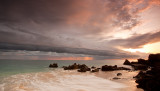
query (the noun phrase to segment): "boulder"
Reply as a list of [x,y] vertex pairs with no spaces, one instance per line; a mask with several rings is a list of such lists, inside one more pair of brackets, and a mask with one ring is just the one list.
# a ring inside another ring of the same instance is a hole
[[93,66],[90,68],[94,69],[97,67]]
[[111,66],[105,65],[103,66],[102,66],[101,70],[104,71],[113,71],[117,69],[117,67],[115,66]]
[[90,72],[99,72],[99,71],[98,67],[97,69],[94,69]]
[[121,76],[123,74],[121,73],[117,73],[117,76]]
[[126,59],[124,63],[122,64],[125,65],[131,65],[131,63]]
[[111,79],[117,80],[122,78],[115,77]]
[[82,65],[80,65],[80,70],[79,68],[78,72],[84,72],[92,70],[87,66],[84,64]]
[[58,64],[56,63],[52,63],[54,64],[50,64],[49,67],[52,68],[57,68],[58,66]]

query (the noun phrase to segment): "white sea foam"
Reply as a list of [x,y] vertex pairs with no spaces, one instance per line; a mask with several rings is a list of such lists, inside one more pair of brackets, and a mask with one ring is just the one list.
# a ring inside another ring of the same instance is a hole
[[57,71],[43,72],[39,73],[21,74],[12,76],[4,79],[2,84],[0,84],[0,91],[119,91],[120,88],[126,88],[126,85],[102,78],[101,78],[89,73],[79,73],[75,71],[71,71],[55,70]]

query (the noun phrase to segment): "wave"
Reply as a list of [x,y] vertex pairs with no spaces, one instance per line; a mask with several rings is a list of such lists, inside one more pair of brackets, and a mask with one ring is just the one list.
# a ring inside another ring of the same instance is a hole
[[31,73],[14,75],[3,79],[1,82],[0,87],[0,91],[118,91],[122,88],[126,88],[127,86],[121,83],[119,83],[106,79],[98,77],[91,73],[79,73],[73,70],[71,71],[65,71],[61,69],[56,69],[58,70],[55,70],[47,72]]

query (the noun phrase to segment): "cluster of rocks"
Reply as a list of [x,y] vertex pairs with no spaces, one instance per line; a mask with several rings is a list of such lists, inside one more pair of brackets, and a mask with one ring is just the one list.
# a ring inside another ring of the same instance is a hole
[[54,64],[50,64],[49,67],[52,68],[57,68],[58,66],[58,64],[56,63],[52,63]]
[[135,62],[130,62],[126,59],[124,63],[122,64],[127,65],[129,65],[133,67],[135,71],[136,70],[147,70],[149,68],[148,63],[150,63],[146,60],[142,59],[136,59],[139,61]]
[[[101,66],[103,67],[99,68],[93,66],[90,68],[86,65],[84,64],[80,65],[82,64],[78,64],[74,63],[74,64],[67,66],[63,66],[64,70],[73,70],[78,69],[78,72],[88,72],[86,71],[95,72],[99,72],[100,68],[101,69],[101,71],[109,71],[122,70],[131,70],[131,69],[123,67],[117,67],[117,65],[113,66],[107,65]],[[52,63],[54,64],[50,64],[49,67],[52,68],[57,68],[58,66],[58,64],[56,63]]]
[[65,69],[63,70],[71,70],[78,69],[78,72],[87,72],[85,71],[98,72],[99,70],[100,69],[93,66],[90,68],[86,65],[84,64],[80,65],[82,64],[77,64],[75,63],[72,65],[62,67]]
[[131,70],[131,69],[123,67],[117,67],[117,65],[113,66],[107,65],[103,65],[105,66],[102,66],[101,70],[104,71],[109,71],[122,70]]
[[[140,59],[138,59],[138,62],[134,62],[134,63],[130,62],[127,60],[123,63],[129,65],[130,65],[137,70],[141,70],[140,71],[137,75],[138,76],[133,77],[136,79],[136,83],[138,83],[137,87],[140,88],[144,89],[146,91],[160,91],[160,54],[150,54],[148,58],[148,60]],[[134,66],[135,63],[136,65],[137,67]],[[137,65],[138,64],[140,65]]]

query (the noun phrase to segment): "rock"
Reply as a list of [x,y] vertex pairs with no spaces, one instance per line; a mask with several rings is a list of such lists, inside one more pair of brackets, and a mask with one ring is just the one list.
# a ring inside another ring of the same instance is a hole
[[147,64],[149,62],[147,60],[143,59],[137,59],[139,64]]
[[117,67],[117,65],[113,66],[103,65],[105,66],[102,66],[101,70],[104,71],[108,71],[121,70],[131,70],[131,69],[123,67]]
[[131,66],[133,64],[140,64],[137,62],[131,62]]
[[52,68],[57,68],[58,66],[58,64],[56,63],[52,63],[54,64],[50,64],[49,67]]
[[117,80],[122,78],[115,77],[111,79]]
[[97,67],[93,66],[90,68],[94,69]]
[[117,73],[117,76],[121,76],[123,74],[121,73]]
[[117,70],[132,70],[129,68],[121,67],[117,67]]
[[147,65],[139,64],[134,64],[130,65],[135,69],[133,70],[147,70],[148,68],[148,66]]
[[79,69],[81,65],[78,64],[78,66],[75,62],[73,65],[65,66],[64,65],[64,70],[68,70]]
[[94,69],[90,72],[99,72],[99,71],[98,67],[97,69]]
[[156,66],[159,65],[160,67],[160,53],[158,54],[150,54],[148,58],[148,60],[151,66],[152,65]]
[[87,66],[84,64],[80,65],[79,64],[79,68],[78,72],[84,72],[92,70]]
[[102,66],[101,70],[104,71],[113,71],[117,69],[117,67],[113,66],[103,65],[105,66]]
[[122,64],[125,65],[131,65],[131,63],[126,59],[124,63]]
[[[136,83],[138,83],[137,87],[140,88],[144,89],[144,91],[160,91],[160,54],[150,54],[149,57],[148,62],[149,60],[149,63],[145,65],[147,66],[151,66],[151,69],[149,70],[141,71],[133,78],[136,78]],[[143,63],[141,64],[142,66],[143,64]],[[144,60],[142,61],[144,62]]]

